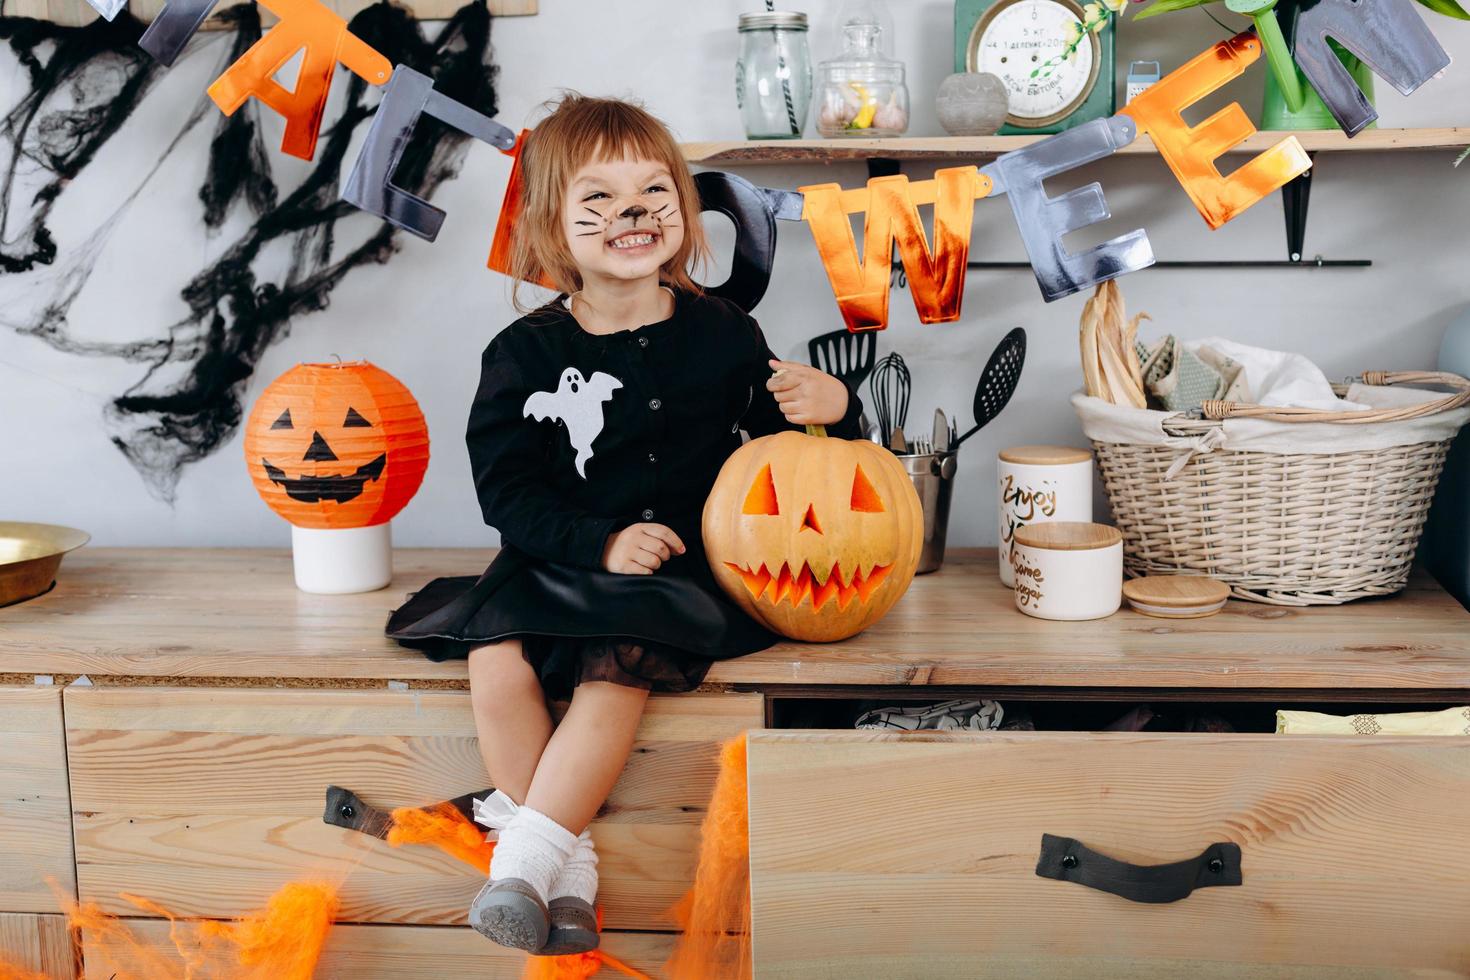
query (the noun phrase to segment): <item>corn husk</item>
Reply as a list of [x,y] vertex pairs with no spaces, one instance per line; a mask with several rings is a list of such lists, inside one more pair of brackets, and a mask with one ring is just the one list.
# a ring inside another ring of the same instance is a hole
[[1122,294],[1112,280],[1099,284],[1093,296],[1085,304],[1080,323],[1079,343],[1086,394],[1116,404],[1144,408],[1147,404],[1141,367],[1134,347],[1139,323],[1148,316],[1142,312],[1127,322]]

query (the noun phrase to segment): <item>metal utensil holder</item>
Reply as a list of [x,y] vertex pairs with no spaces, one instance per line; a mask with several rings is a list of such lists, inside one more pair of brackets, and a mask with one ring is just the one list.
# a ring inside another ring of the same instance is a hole
[[957,465],[957,452],[940,453],[898,454],[897,457],[904,466],[920,498],[923,516],[923,544],[916,572],[921,575],[941,568],[944,554],[950,505]]

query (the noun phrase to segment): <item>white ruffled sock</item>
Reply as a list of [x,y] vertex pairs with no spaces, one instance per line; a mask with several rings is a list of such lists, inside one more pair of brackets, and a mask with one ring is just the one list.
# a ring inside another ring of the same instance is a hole
[[552,885],[551,898],[574,897],[593,905],[597,892],[599,879],[597,870],[598,858],[593,841],[588,831],[584,830],[577,840],[576,847]]
[[521,806],[500,834],[491,859],[490,876],[492,880],[519,878],[529,883],[543,900],[549,900],[553,883],[576,849],[578,838],[546,815],[529,807]]

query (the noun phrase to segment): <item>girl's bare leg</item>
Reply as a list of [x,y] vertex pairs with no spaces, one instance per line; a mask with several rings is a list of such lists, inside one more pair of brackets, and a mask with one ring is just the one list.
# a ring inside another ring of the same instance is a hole
[[582,833],[606,799],[626,764],[649,691],[607,682],[585,682],[576,687],[569,709],[540,755],[525,803],[530,807],[543,813],[574,834]]
[[524,804],[535,772],[552,735],[553,725],[536,671],[523,659],[521,641],[512,639],[472,649],[468,662],[472,706],[483,761],[494,786],[508,795],[518,804]]

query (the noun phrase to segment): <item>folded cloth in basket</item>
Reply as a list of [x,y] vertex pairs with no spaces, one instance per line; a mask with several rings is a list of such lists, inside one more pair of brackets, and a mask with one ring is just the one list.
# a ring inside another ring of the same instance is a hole
[[1254,347],[1216,336],[1184,342],[1184,347],[1204,358],[1204,348],[1241,366],[1253,392],[1253,400],[1256,404],[1280,407],[1296,407],[1336,411],[1365,410],[1367,406],[1338,398],[1320,368],[1303,355]]
[[1190,411],[1199,407],[1203,401],[1215,398],[1221,393],[1221,379],[1219,374],[1199,359],[1196,355],[1180,346],[1173,334],[1163,337],[1150,351],[1142,367],[1147,392],[1163,409],[1171,411]]

